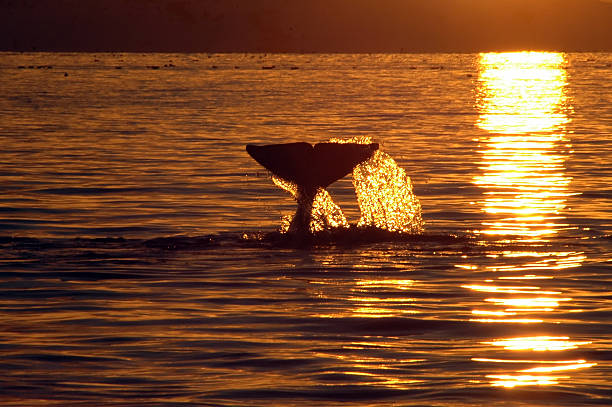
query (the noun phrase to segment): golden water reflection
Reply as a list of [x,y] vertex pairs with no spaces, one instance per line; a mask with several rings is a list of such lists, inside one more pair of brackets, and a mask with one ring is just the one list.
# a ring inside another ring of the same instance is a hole
[[534,336],[536,337],[524,337],[500,339],[489,342],[484,342],[482,343],[500,347],[502,347],[507,350],[525,351],[526,350],[538,351],[565,350],[574,349],[581,345],[586,345],[592,343],[589,341],[585,341],[581,342],[577,341],[570,341],[568,337]]
[[[539,385],[551,385],[558,384],[562,380],[568,380],[572,376],[558,376],[550,374],[573,371],[593,367],[597,363],[590,363],[583,359],[569,360],[548,359],[547,355],[540,358],[529,359],[503,358],[472,358],[474,362],[491,363],[498,365],[519,365],[523,367],[506,374],[491,374],[486,376],[492,386],[511,388],[520,386]],[[552,353],[554,358],[559,352],[575,349],[584,345],[589,345],[591,341],[573,341],[568,337],[540,336],[528,337],[503,338],[481,343],[496,347],[501,347],[509,351],[515,351],[523,353],[531,351],[535,355]]]
[[570,109],[566,94],[567,74],[564,68],[565,56],[560,53],[532,52],[496,53],[481,54],[479,64],[480,72],[477,96],[479,115],[477,126],[490,134],[479,140],[482,147],[481,174],[475,177],[474,183],[485,190],[481,207],[488,217],[479,233],[500,236],[513,236],[518,240],[539,241],[569,227],[563,220],[562,212],[571,193],[568,187],[572,179],[565,173],[565,162],[571,151],[571,146],[565,132],[565,126],[570,120],[567,113]]
[[[416,283],[414,280],[402,279],[387,279],[383,280],[364,278],[348,282],[331,284],[325,281],[312,281],[311,285],[325,288],[316,295],[320,298],[328,300],[338,300],[347,302],[351,304],[348,308],[350,316],[343,310],[341,314],[333,313],[319,313],[317,317],[332,318],[351,316],[350,317],[370,318],[395,317],[421,313],[414,307],[416,299],[406,296],[402,292],[412,289]],[[330,285],[334,287],[324,287]]]
[[518,134],[546,132],[555,132],[569,122],[567,115],[567,98],[565,92],[567,81],[565,54],[550,52],[510,52],[508,53],[485,53],[480,55],[479,65],[480,69],[479,78],[481,83],[479,104],[480,114],[478,122],[479,127],[492,133],[513,135]]
[[[572,298],[554,286],[555,273],[579,266],[586,260],[583,253],[571,251],[552,251],[547,245],[554,236],[570,228],[564,217],[567,199],[573,194],[570,188],[571,178],[566,174],[565,163],[573,151],[566,129],[571,109],[567,95],[566,55],[560,53],[540,52],[482,53],[479,60],[479,85],[477,91],[478,127],[488,133],[477,140],[481,149],[480,173],[472,182],[483,190],[483,198],[478,204],[486,217],[478,234],[500,238],[504,244],[520,243],[521,248],[504,250],[487,256],[493,261],[484,265],[464,264],[456,266],[476,272],[485,272],[489,278],[482,283],[462,285],[464,289],[483,294],[483,304],[472,310],[471,322],[517,324],[517,332],[524,333],[545,323],[559,324],[558,314],[570,311]],[[569,360],[561,356],[563,352],[589,345],[589,341],[576,340],[566,336],[545,335],[539,334],[494,339],[480,344],[489,347],[492,357],[473,357],[474,362],[493,364],[495,371],[506,370],[502,373],[485,375],[491,385],[505,387],[554,385],[571,378],[566,372],[588,368],[596,365],[583,359]],[[532,352],[533,357],[525,360],[524,355]],[[514,352],[520,352],[521,358],[513,357]]]
[[[413,295],[413,291],[422,291],[422,281],[403,277],[414,271],[413,266],[408,264],[401,265],[395,258],[397,269],[394,276],[380,276],[380,257],[396,256],[398,252],[380,251],[366,249],[357,256],[353,253],[347,258],[361,260],[350,265],[352,270],[350,274],[334,278],[318,276],[308,281],[310,294],[318,297],[321,301],[312,312],[315,317],[352,321],[365,325],[379,326],[383,329],[394,329],[394,325],[404,318],[409,319],[420,312],[421,307],[417,298]],[[401,336],[380,335],[373,331],[370,335],[336,344],[327,348],[319,347],[316,352],[318,357],[335,361],[322,374],[326,376],[333,376],[336,381],[343,380],[365,386],[381,387],[398,390],[411,390],[427,381],[410,373],[429,361],[425,352],[415,352],[412,340]],[[348,265],[337,251],[327,253],[318,252],[312,255],[328,270],[343,269]]]

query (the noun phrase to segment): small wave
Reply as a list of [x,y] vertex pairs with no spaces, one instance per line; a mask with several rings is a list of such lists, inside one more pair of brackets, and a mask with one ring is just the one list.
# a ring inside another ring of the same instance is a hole
[[305,235],[299,235],[277,231],[268,232],[262,231],[249,231],[240,233],[226,232],[197,236],[180,235],[157,237],[146,239],[136,239],[120,237],[82,238],[43,238],[4,236],[0,236],[0,248],[6,249],[32,251],[41,251],[57,249],[91,249],[98,248],[113,249],[139,249],[182,250],[205,250],[211,248],[240,246],[245,247],[262,246],[283,248],[350,247],[378,243],[430,243],[444,245],[470,242],[474,240],[473,236],[466,235],[462,236],[453,234],[410,234],[390,231],[373,227],[361,227],[353,225],[348,227],[332,228]]
[[[151,249],[165,251],[194,251],[224,248],[228,249],[238,247],[248,248],[285,249],[304,249],[333,248],[342,249],[384,244],[397,245],[415,250],[431,250],[438,251],[450,249],[468,253],[502,251],[510,247],[514,250],[532,250],[530,243],[513,240],[511,236],[505,236],[502,241],[498,237],[475,234],[468,232],[461,233],[439,232],[410,233],[396,232],[371,226],[351,226],[331,228],[303,235],[276,231],[221,232],[204,235],[180,235],[162,236],[145,239],[118,237],[78,238],[42,238],[11,236],[0,236],[0,249],[21,253],[18,258],[23,258],[26,253],[73,249],[72,255],[77,257],[78,252],[88,253],[95,258],[97,248],[101,251],[126,249],[137,255],[139,251],[147,252],[147,258],[152,254]],[[549,241],[549,246],[567,245],[567,240],[561,237]],[[612,235],[593,236],[592,239],[611,240]],[[10,257],[5,257],[0,264],[6,264]],[[573,246],[579,247],[581,243],[573,242]]]

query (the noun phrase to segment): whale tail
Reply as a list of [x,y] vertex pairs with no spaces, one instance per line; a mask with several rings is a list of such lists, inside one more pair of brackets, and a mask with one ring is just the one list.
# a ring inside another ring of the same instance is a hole
[[319,143],[314,145],[304,142],[276,144],[259,146],[250,144],[246,146],[246,150],[252,158],[275,175],[300,187],[307,189],[325,188],[334,182],[350,173],[355,166],[369,159],[378,148],[378,144],[336,143]]
[[326,187],[350,173],[357,165],[369,159],[379,147],[377,143],[366,144],[348,143],[319,143],[314,145],[304,142],[276,144],[259,146],[250,144],[246,146],[247,153],[261,165],[278,177],[295,184],[298,189],[298,208],[290,229],[295,232],[300,233],[307,232],[310,222],[312,205],[318,189]]

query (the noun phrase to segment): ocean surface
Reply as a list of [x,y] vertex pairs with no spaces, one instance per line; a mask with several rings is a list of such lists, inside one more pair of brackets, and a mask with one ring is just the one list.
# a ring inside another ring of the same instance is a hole
[[[328,406],[563,406],[612,405],[612,53],[520,53],[387,55],[141,54],[0,53],[0,402],[3,406],[104,405],[139,406]],[[424,220],[424,233],[394,233],[356,227],[362,213],[350,174],[327,189],[352,227],[299,244],[279,231],[282,217],[293,213],[296,204],[245,151],[246,143],[316,142],[369,136],[409,177]]]

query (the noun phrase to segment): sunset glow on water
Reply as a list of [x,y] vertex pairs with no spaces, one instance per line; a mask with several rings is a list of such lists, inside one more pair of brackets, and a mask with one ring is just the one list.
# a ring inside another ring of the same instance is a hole
[[569,119],[566,113],[572,109],[566,100],[567,76],[564,68],[565,56],[559,53],[530,53],[482,54],[480,62],[479,119],[477,125],[492,134],[483,139],[482,164],[483,173],[474,178],[475,184],[486,189],[483,205],[484,212],[495,215],[495,220],[484,223],[482,233],[497,235],[515,235],[533,242],[556,233],[568,224],[563,223],[563,210],[568,196],[572,193],[569,189],[571,178],[565,175],[565,162],[569,157],[572,148],[566,129]]
[[[571,195],[580,193],[572,191],[571,178],[566,175],[565,161],[571,157],[572,147],[567,128],[571,121],[568,115],[572,110],[567,93],[567,56],[561,53],[523,52],[524,53],[480,54],[479,119],[477,125],[491,134],[483,140],[481,175],[474,176],[474,184],[483,189],[484,200],[480,202],[482,210],[490,218],[482,222],[483,229],[477,233],[532,244],[530,251],[504,252],[498,259],[513,257],[527,262],[487,267],[495,274],[482,285],[466,285],[462,287],[495,296],[484,299],[483,309],[473,310],[473,321],[484,323],[522,323],[533,327],[546,321],[557,322],[555,315],[562,309],[571,309],[573,299],[556,290],[548,290],[529,284],[538,275],[531,274],[525,275],[525,285],[515,285],[523,279],[519,275],[505,282],[497,274],[533,272],[547,274],[541,278],[550,279],[548,286],[553,288],[556,270],[579,267],[586,258],[583,253],[549,253],[544,244],[563,230],[571,227],[565,221],[566,202]],[[506,387],[555,385],[572,379],[572,375],[550,376],[545,373],[570,371],[597,366],[584,360],[574,362],[548,359],[566,356],[561,352],[592,343],[587,341],[571,341],[569,337],[534,336],[530,337],[498,339],[486,343],[512,351],[520,351],[523,358],[526,351],[553,353],[543,360],[517,360],[508,355],[508,359],[494,359],[472,358],[476,362],[521,364],[522,369],[502,375],[487,375],[492,385]],[[541,366],[552,363],[557,366]]]
[[[329,405],[360,406],[389,405],[442,407],[500,405],[526,407],[607,405],[611,388],[610,292],[611,236],[609,141],[612,137],[612,54],[602,53],[515,52],[471,54],[147,54],[0,53],[0,193],[0,336],[4,367],[0,380],[2,405],[195,405],[246,406]],[[311,231],[333,232],[303,244],[285,233],[296,209],[295,186],[271,175],[247,154],[244,145],[333,141],[379,142],[380,152],[316,195]]]

